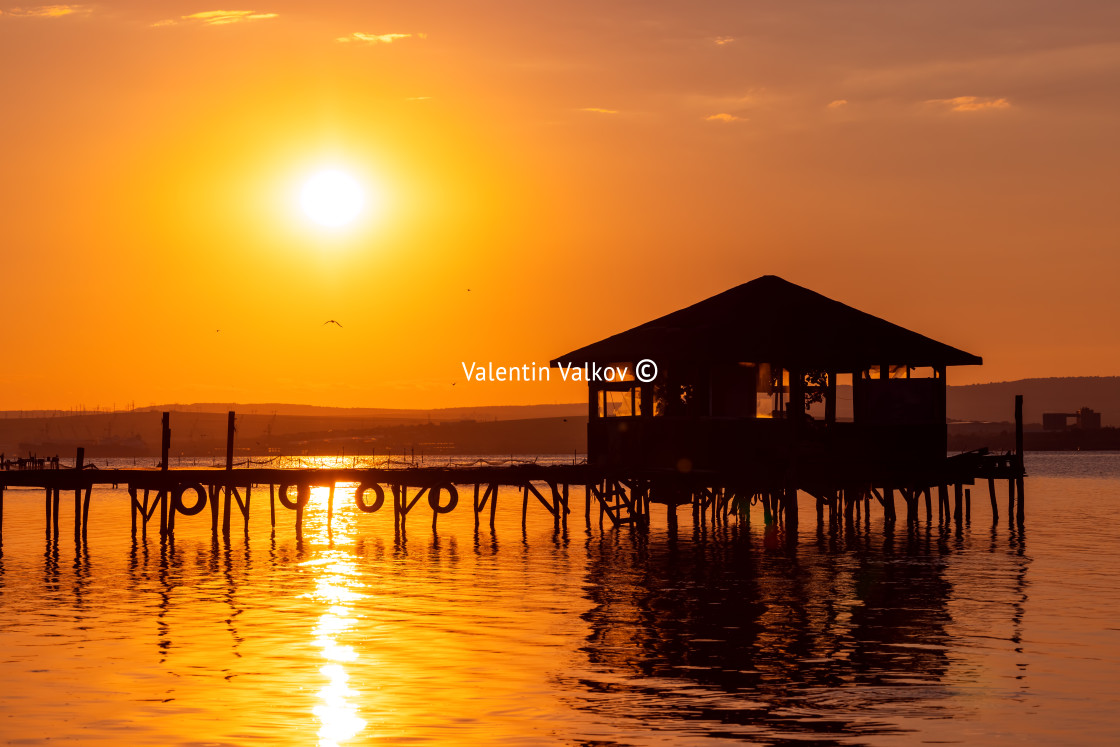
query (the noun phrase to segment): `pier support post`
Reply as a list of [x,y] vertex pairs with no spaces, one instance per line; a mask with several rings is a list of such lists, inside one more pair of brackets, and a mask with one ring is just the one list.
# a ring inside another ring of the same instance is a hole
[[526,529],[529,488],[527,483],[522,486],[523,494],[522,529]]
[[311,488],[310,484],[300,484],[297,488],[297,505],[295,523],[297,541],[302,541],[303,520],[304,508],[309,501]]
[[1010,525],[1015,521],[1016,503],[1016,482],[1014,478],[1009,478],[1007,482],[1008,484],[1008,520]]
[[1025,511],[1024,507],[1025,499],[1025,493],[1024,478],[1021,473],[1016,479],[1018,494],[1017,510],[1016,519],[1018,526],[1022,527],[1025,520]]
[[1025,469],[1023,435],[1023,395],[1015,395],[1015,427],[1016,449],[1015,480],[1018,491],[1018,502],[1016,520],[1020,526],[1024,523],[1024,479]]
[[[162,412],[161,463],[160,469],[165,478],[169,468],[169,458],[171,431],[169,422],[170,412]],[[162,479],[161,487],[157,494],[157,499],[160,503],[161,515],[160,533],[162,537],[166,536],[169,530],[168,517],[168,504],[167,479]]]
[[[81,487],[76,485],[74,493],[74,533],[76,541],[80,538],[82,526],[81,519],[82,515],[81,494]],[[75,469],[80,476],[84,466],[84,448],[78,447],[76,452]]]
[[207,488],[208,500],[211,513],[211,526],[213,535],[217,535],[220,510],[220,486],[210,485]]
[[992,518],[993,523],[997,522],[999,518],[998,506],[996,496],[995,482],[994,478],[988,477],[988,487],[991,506]]
[[92,489],[92,484],[85,488],[84,497],[82,507],[81,534],[82,539],[85,540],[88,534],[88,518]]
[[783,508],[785,516],[784,517],[787,534],[791,539],[796,536],[798,525],[798,507],[797,490],[796,486],[790,486],[785,493],[785,498]]
[[236,416],[234,411],[229,411],[227,419],[227,436],[225,470],[226,482],[224,496],[223,536],[229,538],[231,530],[231,519],[232,497],[233,490],[232,481],[234,437]]

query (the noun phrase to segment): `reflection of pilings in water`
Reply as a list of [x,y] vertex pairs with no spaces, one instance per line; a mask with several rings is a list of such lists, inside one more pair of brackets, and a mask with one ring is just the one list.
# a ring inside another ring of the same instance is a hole
[[44,564],[43,568],[44,582],[44,589],[49,592],[54,592],[59,590],[61,581],[59,563],[59,549],[57,537],[52,536],[48,536],[44,552]]
[[85,537],[79,535],[75,540],[75,555],[73,565],[74,578],[73,587],[73,596],[75,600],[75,608],[80,612],[84,611],[85,603],[85,592],[90,579],[91,571],[88,547]]
[[172,647],[171,636],[171,628],[168,619],[171,608],[171,591],[174,585],[171,579],[171,568],[174,562],[175,555],[173,538],[165,535],[160,537],[160,554],[158,568],[159,600],[156,617],[157,637],[157,647],[160,652],[160,663],[164,663],[169,655]]
[[[630,711],[649,710],[667,718],[679,712],[701,721],[693,688],[688,685],[645,685],[654,677],[670,683],[691,682],[705,688],[704,702],[721,692],[736,698],[749,690],[751,704],[724,711],[711,720],[712,737],[738,725],[828,741],[832,734],[849,733],[836,720],[852,718],[847,710],[827,698],[817,707],[813,698],[857,681],[882,684],[882,696],[906,702],[922,702],[931,689],[891,687],[892,679],[922,677],[935,686],[949,669],[943,646],[950,588],[943,578],[944,562],[914,563],[909,555],[928,552],[928,542],[919,538],[905,545],[906,556],[896,557],[890,539],[879,549],[864,542],[855,554],[833,534],[823,535],[816,551],[767,540],[761,548],[741,526],[722,527],[719,538],[696,527],[692,543],[646,543],[640,548],[618,547],[622,541],[642,535],[617,533],[588,538],[587,594],[593,607],[585,616],[590,628],[585,650],[594,672],[601,672],[611,699],[624,698]],[[590,676],[585,708],[598,711],[594,675]],[[802,718],[789,719],[784,707],[794,702]],[[867,734],[870,725],[861,720],[860,733]],[[803,709],[822,710],[817,719]],[[936,708],[936,697],[925,702]]]
[[[233,641],[233,653],[240,658],[242,653],[238,650],[244,640],[238,631],[236,624],[237,618],[245,611],[237,602],[236,592],[238,585],[233,572],[232,548],[228,540],[222,542],[221,552],[223,577],[226,581],[226,592],[224,596],[225,601],[231,612],[229,616],[225,621]],[[243,546],[243,573],[248,575],[251,564],[251,555],[247,536]],[[212,552],[217,555],[217,542],[215,538]]]

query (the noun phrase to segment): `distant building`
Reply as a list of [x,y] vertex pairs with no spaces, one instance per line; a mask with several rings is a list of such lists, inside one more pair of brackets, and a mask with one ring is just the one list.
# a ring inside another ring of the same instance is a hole
[[[561,356],[551,362],[552,366],[614,366],[627,369],[624,380],[589,382],[588,459],[592,464],[654,470],[772,473],[813,466],[861,477],[937,465],[946,459],[946,366],[982,364],[982,359],[843,304],[775,276],[764,276],[688,307]],[[649,383],[636,379],[635,366],[645,358],[656,363],[659,375]],[[851,402],[837,402],[837,383],[851,384]],[[810,404],[822,417],[808,417]]]
[[[1101,414],[1087,407],[1083,407],[1074,413],[1043,413],[1043,429],[1047,431],[1058,431],[1067,430],[1072,427],[1083,430],[1099,430],[1101,426]],[[1069,424],[1070,419],[1074,419],[1073,425]]]

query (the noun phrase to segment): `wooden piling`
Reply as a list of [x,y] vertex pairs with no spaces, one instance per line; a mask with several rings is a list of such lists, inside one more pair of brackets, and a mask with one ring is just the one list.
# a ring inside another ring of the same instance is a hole
[[211,523],[212,535],[217,536],[220,510],[220,486],[212,484],[207,486],[207,495],[211,513]]
[[[74,534],[76,539],[80,539],[82,526],[81,519],[82,515],[81,494],[80,485],[74,490]],[[78,447],[76,452],[75,469],[79,476],[84,466],[84,448]]]
[[[170,412],[162,412],[161,441],[161,472],[166,474],[169,470],[169,459],[171,432],[170,425]],[[168,498],[166,490],[167,480],[160,482],[164,487],[157,493],[157,499],[160,503],[161,517],[160,531],[162,536],[166,536],[169,528],[168,519]],[[147,523],[145,519],[145,529]]]
[[1008,517],[1009,525],[1015,521],[1016,501],[1016,483],[1014,478],[1008,478]]
[[[81,535],[83,540],[88,536],[88,523],[89,511],[92,489],[92,485],[86,487],[84,497],[82,508]],[[0,503],[0,512],[2,512],[2,503]],[[0,497],[2,497],[2,489],[0,489]]]
[[1024,478],[1025,470],[1023,424],[1023,395],[1015,395],[1015,416],[1016,462],[1015,467],[1016,475],[1015,480],[1018,491],[1018,504],[1016,518],[1017,524],[1022,525],[1024,521]]
[[1018,496],[1016,520],[1017,524],[1021,527],[1024,523],[1025,519],[1025,511],[1024,507],[1025,501],[1025,491],[1024,478],[1021,473],[1015,480],[1017,486]]
[[586,527],[589,531],[591,528],[591,505],[592,489],[590,483],[585,483],[585,517]]
[[226,482],[224,493],[224,512],[222,526],[223,536],[229,537],[231,530],[231,513],[233,488],[232,483],[233,457],[235,426],[236,415],[234,411],[229,411],[227,418],[226,458],[225,462]]
[[527,516],[528,500],[529,490],[527,482],[523,487],[523,496],[522,519],[522,527],[525,528],[527,524]]
[[311,489],[310,484],[299,484],[297,488],[297,503],[295,525],[297,540],[302,539],[303,520],[304,508],[309,501]]
[[995,485],[995,479],[990,477],[988,479],[988,487],[991,506],[993,524],[998,520],[999,516]]

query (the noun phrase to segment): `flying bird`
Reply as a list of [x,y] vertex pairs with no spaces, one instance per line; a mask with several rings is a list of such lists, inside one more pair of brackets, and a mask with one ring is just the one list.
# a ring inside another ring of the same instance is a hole
[[342,326],[338,321],[332,319],[322,323],[325,325],[330,324],[334,324],[342,328],[343,324]]

